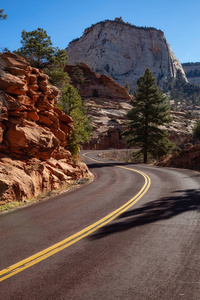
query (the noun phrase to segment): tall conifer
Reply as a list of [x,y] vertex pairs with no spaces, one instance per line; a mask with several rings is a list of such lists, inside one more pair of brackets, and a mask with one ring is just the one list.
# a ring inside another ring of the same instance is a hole
[[160,126],[168,124],[171,120],[168,107],[165,103],[165,98],[162,92],[157,85],[156,79],[153,75],[149,69],[146,69],[144,76],[140,77],[137,83],[137,88],[135,92],[131,101],[132,109],[128,112],[127,116],[129,120],[127,130],[123,133],[128,146],[132,147],[137,146],[141,147],[139,152],[143,154],[143,162],[146,163],[148,159],[148,154],[155,158],[165,155],[169,151],[172,146],[168,139],[168,134],[166,130],[160,127]]

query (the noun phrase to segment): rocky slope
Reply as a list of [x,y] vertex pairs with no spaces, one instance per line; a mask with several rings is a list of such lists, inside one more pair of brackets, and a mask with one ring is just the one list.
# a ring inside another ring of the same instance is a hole
[[93,72],[91,68],[87,64],[81,63],[77,65],[66,65],[65,70],[69,75],[72,80],[74,86],[78,89],[80,94],[82,98],[86,98],[93,97],[106,99],[115,100],[123,99],[129,101],[131,97],[126,89],[118,84],[111,78],[105,75],[101,75],[98,73]]
[[[127,112],[133,107],[129,103],[131,97],[125,88],[116,83],[115,81],[107,76],[93,72],[92,69],[85,64],[82,63],[78,65],[67,65],[65,68],[71,78],[71,82],[78,90],[82,98],[86,100],[89,109],[88,113],[92,116],[93,120],[92,124],[94,130],[94,134],[89,144],[85,144],[83,148],[96,149],[119,148],[126,147],[125,143],[122,138],[122,133],[126,126],[127,121],[126,116]],[[180,144],[189,141],[191,138],[191,134],[195,123],[194,119],[187,118],[187,114],[183,112],[172,112],[173,121],[167,128],[169,132],[171,141],[176,144]]]
[[49,84],[47,75],[37,69],[33,68],[22,58],[16,55],[9,53],[0,54],[0,162],[0,204],[4,203],[8,201],[17,200],[21,201],[25,199],[34,197],[53,189],[57,189],[68,183],[72,180],[88,176],[88,170],[85,164],[79,161],[75,163],[70,152],[67,147],[68,143],[68,135],[73,129],[73,121],[70,116],[64,114],[59,108],[55,107],[59,93],[58,89]]
[[182,64],[182,65],[188,80],[191,84],[200,85],[200,63],[186,63]]
[[86,64],[82,63],[78,65],[66,65],[65,70],[69,74],[72,83],[78,90],[82,98],[86,100],[88,107],[88,114],[92,116],[93,136],[90,143],[84,145],[84,148],[93,149],[120,148],[125,147],[125,143],[122,139],[121,134],[125,127],[126,113],[132,107],[129,103],[131,96],[126,89],[118,84],[111,78],[105,75],[101,75],[92,71]]
[[166,129],[168,130],[169,136],[170,141],[176,145],[179,145],[187,143],[191,140],[192,136],[193,129],[196,123],[196,119],[194,118],[189,117],[186,112],[171,111],[170,114],[173,120],[172,121],[167,127]]
[[138,78],[143,75],[147,66],[151,70],[156,78],[162,83],[163,79],[168,76],[176,78],[179,75],[187,81],[184,71],[181,64],[175,56],[162,31],[151,28],[142,28],[123,22],[121,18],[114,21],[107,20],[96,24],[85,30],[81,38],[72,41],[66,49],[69,56],[69,60],[71,64],[75,64],[77,62],[83,62],[90,66],[93,71],[110,76],[124,87],[127,82],[132,89],[135,88]]
[[196,170],[200,171],[200,144],[198,144],[194,146],[189,146],[184,149],[183,150],[170,156],[167,156],[161,159],[156,165],[160,166],[171,167],[183,168]]

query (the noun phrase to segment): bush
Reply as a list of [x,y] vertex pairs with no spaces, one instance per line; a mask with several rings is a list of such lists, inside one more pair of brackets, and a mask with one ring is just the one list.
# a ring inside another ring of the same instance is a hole
[[200,139],[200,120],[198,120],[193,130],[193,138],[198,139]]
[[191,143],[187,143],[183,146],[188,147],[192,147],[194,145]]
[[174,155],[178,155],[181,151],[182,150],[178,147],[174,147],[173,149],[172,147],[171,153]]

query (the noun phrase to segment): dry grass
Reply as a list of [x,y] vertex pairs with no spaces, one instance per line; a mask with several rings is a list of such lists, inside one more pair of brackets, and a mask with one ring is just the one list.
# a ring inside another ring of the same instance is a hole
[[133,149],[124,149],[122,150],[114,150],[107,152],[103,152],[99,155],[100,157],[108,159],[122,162],[133,163],[142,163],[143,159],[141,155],[140,155],[137,157],[133,155],[136,154],[137,150]]
[[[99,155],[100,157],[105,158],[111,160],[128,163],[136,163],[138,164],[143,163],[143,156],[140,152],[140,154],[136,153],[138,152],[138,149],[124,149],[120,150],[116,149],[114,150],[103,152],[100,154]],[[149,156],[147,164],[153,164],[155,160]]]

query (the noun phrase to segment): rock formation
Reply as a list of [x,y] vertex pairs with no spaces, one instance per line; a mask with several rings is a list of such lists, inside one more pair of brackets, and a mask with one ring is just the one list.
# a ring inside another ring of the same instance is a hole
[[110,76],[124,87],[127,82],[132,89],[135,88],[138,78],[143,75],[147,67],[151,70],[160,83],[168,76],[173,77],[181,76],[183,78],[187,81],[184,71],[180,63],[172,51],[170,46],[166,40],[163,32],[154,28],[149,28],[137,27],[128,23],[123,22],[122,19],[115,19],[115,21],[106,20],[106,21],[98,23],[85,30],[81,38],[72,41],[66,49],[69,56],[69,63],[74,64],[77,62],[83,62],[90,66],[93,71]]
[[48,83],[48,76],[41,71],[32,67],[23,58],[11,53],[0,54],[0,161],[0,203],[8,201],[17,200],[21,201],[51,190],[59,188],[73,179],[77,179],[88,176],[88,168],[79,160],[75,163],[72,158],[72,155],[67,147],[68,143],[68,135],[73,129],[73,121],[71,117],[65,114],[58,108],[55,105],[58,99],[59,90]]
[[200,85],[200,63],[186,63],[182,64],[182,65],[188,80],[191,84]]
[[191,140],[192,136],[193,129],[196,123],[196,119],[194,118],[189,117],[186,112],[171,111],[171,113],[170,114],[173,120],[172,121],[170,124],[168,124],[166,129],[168,130],[169,136],[170,141],[176,145],[179,145],[187,143]]
[[200,144],[198,144],[194,146],[188,146],[184,149],[170,156],[163,157],[156,165],[160,166],[171,167],[184,168],[196,170],[200,171]]
[[93,97],[105,99],[110,99],[112,102],[112,99],[116,100],[123,99],[129,101],[131,97],[126,89],[118,84],[111,78],[105,75],[101,75],[98,73],[93,72],[91,68],[87,64],[81,63],[77,65],[66,65],[65,70],[69,75],[72,80],[73,85],[78,89],[80,94],[82,98],[88,98]]
[[86,100],[89,109],[88,114],[92,116],[93,136],[90,142],[84,145],[84,148],[93,149],[120,148],[125,147],[125,143],[122,139],[121,134],[125,127],[126,113],[131,107],[129,103],[131,96],[126,89],[118,84],[111,78],[105,75],[101,75],[92,71],[90,67],[83,63],[76,65],[66,65],[65,70],[70,75],[72,85],[77,88],[82,98]]
[[[127,120],[126,117],[127,112],[133,107],[129,103],[131,97],[125,88],[116,83],[115,81],[107,76],[93,72],[86,64],[81,63],[77,65],[67,65],[64,70],[68,72],[71,79],[71,83],[77,88],[82,98],[86,100],[89,109],[88,113],[92,116],[93,122],[92,122],[94,134],[89,144],[85,144],[83,148],[94,149],[121,148],[126,147],[124,140],[122,138],[122,133],[125,129]],[[171,142],[178,144],[184,143],[191,139],[191,135],[195,122],[195,120],[187,118],[186,112],[174,112],[170,115],[173,117],[173,122],[168,127]]]

